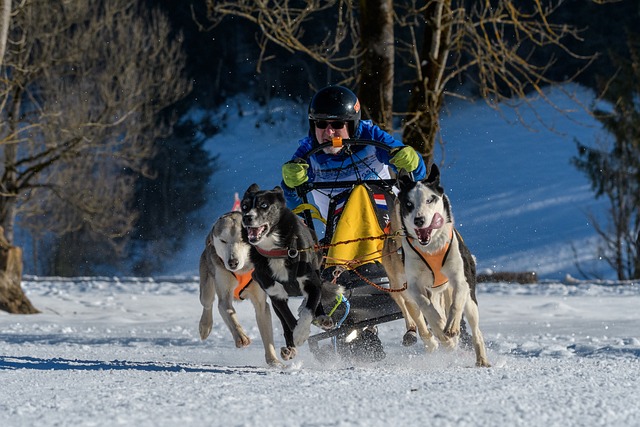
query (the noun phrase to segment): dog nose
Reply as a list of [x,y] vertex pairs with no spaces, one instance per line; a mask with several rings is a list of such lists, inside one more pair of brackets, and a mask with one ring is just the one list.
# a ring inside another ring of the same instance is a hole
[[232,269],[236,269],[239,263],[237,259],[229,259],[228,262],[228,266]]
[[414,220],[414,225],[417,227],[421,227],[424,225],[425,221],[424,217],[416,217]]

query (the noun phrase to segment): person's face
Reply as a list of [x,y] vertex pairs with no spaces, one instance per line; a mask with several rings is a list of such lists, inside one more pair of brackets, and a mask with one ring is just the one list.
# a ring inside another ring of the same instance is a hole
[[[349,139],[348,126],[347,122],[336,120],[317,120],[315,123],[315,134],[316,138],[320,144],[327,142],[332,142],[333,137],[340,137],[344,139]],[[337,154],[341,149],[341,147],[329,147],[322,150],[328,154]]]

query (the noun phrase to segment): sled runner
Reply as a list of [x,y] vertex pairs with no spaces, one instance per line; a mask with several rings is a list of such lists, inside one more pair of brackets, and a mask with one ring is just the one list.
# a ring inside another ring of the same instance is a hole
[[[316,357],[322,357],[329,351],[344,356],[354,356],[377,360],[384,357],[382,346],[375,332],[376,325],[403,318],[403,313],[389,294],[401,289],[390,289],[389,279],[381,261],[383,245],[389,236],[390,215],[394,205],[395,195],[393,191],[394,179],[380,179],[376,173],[361,165],[362,170],[356,170],[357,180],[328,182],[308,182],[296,188],[303,202],[294,212],[299,213],[314,231],[323,223],[325,228],[324,236],[319,242],[323,255],[322,275],[324,280],[344,287],[343,297],[336,301],[334,306],[325,307],[325,311],[334,319],[335,328],[309,337],[309,347]],[[303,160],[307,161],[311,155],[333,145],[342,144],[342,153],[358,160],[359,150],[362,146],[372,146],[383,150],[387,153],[393,148],[376,141],[350,139],[338,140],[331,143],[322,144],[310,151]],[[309,203],[309,195],[329,198],[326,218],[322,218],[315,206]],[[321,341],[331,339],[330,346],[320,346]]]

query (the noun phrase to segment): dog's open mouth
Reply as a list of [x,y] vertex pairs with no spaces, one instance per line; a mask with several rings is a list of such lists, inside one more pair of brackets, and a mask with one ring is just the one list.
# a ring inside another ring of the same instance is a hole
[[433,231],[442,227],[444,223],[444,219],[439,213],[435,213],[429,226],[421,228],[415,228],[414,230],[416,234],[418,240],[421,245],[425,246],[429,244],[431,240],[431,236]]
[[258,243],[266,232],[268,228],[266,224],[258,227],[246,227],[249,243],[254,244]]

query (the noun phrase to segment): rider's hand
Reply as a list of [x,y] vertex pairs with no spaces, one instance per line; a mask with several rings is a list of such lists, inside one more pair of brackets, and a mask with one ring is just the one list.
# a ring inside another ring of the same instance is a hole
[[307,172],[309,165],[305,163],[297,161],[292,161],[285,163],[282,167],[282,175],[284,183],[290,188],[294,188],[308,181],[308,177]]
[[418,167],[420,159],[418,154],[411,146],[406,146],[401,148],[396,149],[391,152],[392,156],[390,163],[394,165],[398,170],[403,169],[408,172],[412,172]]

